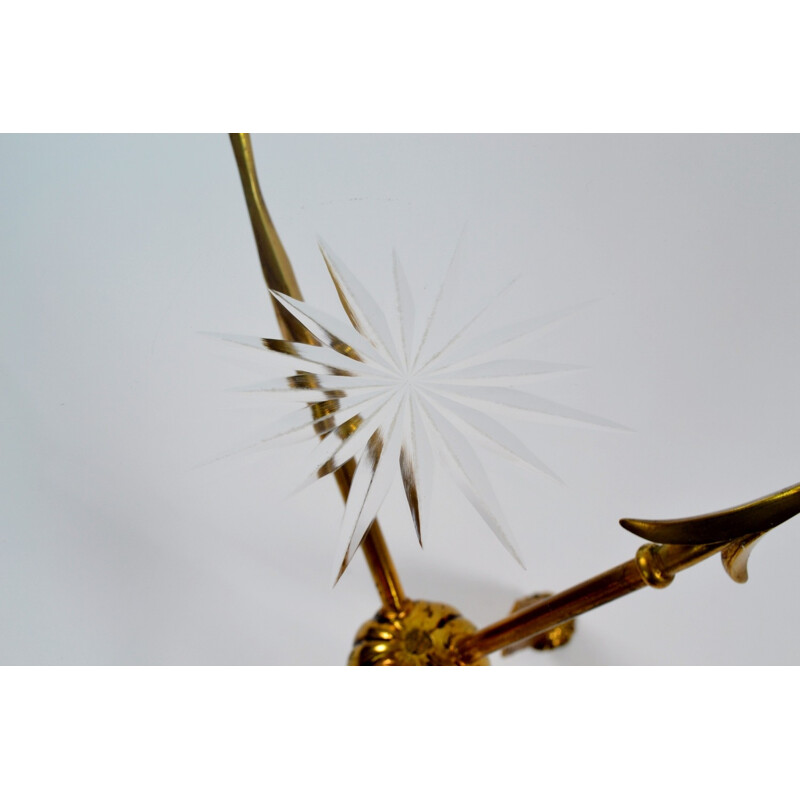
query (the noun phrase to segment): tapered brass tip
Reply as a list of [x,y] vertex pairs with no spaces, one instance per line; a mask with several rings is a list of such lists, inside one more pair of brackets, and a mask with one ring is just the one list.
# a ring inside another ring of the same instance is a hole
[[800,512],[800,483],[737,507],[695,517],[659,521],[626,518],[619,521],[622,527],[640,537],[656,543],[693,545],[723,543],[771,530]]

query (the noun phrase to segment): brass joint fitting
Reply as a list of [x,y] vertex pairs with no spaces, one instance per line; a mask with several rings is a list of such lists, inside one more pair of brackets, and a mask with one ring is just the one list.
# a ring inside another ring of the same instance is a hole
[[664,588],[670,585],[675,576],[667,571],[660,556],[661,545],[651,544],[644,545],[637,550],[636,559],[636,564],[643,580],[650,586],[656,588]]

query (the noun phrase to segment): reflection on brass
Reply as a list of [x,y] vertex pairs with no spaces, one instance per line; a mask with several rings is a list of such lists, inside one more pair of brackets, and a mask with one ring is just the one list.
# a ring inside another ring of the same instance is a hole
[[765,533],[757,533],[732,542],[721,553],[722,562],[726,572],[736,583],[745,583],[748,579],[748,572],[747,567],[749,557],[755,545]]
[[[353,666],[455,666],[466,665],[459,658],[453,646],[459,638],[475,632],[476,628],[451,606],[439,603],[407,600],[399,612],[382,610],[360,628],[356,636],[348,665]],[[472,665],[485,666],[490,665],[487,658],[475,660]]]
[[[298,390],[315,390],[320,389],[319,377],[312,373],[298,371],[295,375],[291,375],[286,377],[287,384],[290,388]],[[325,391],[326,396],[332,399],[336,398],[340,399],[346,396],[345,392],[338,390],[331,390],[329,389]]]
[[422,546],[421,530],[420,503],[416,478],[414,474],[413,460],[410,456],[408,451],[405,446],[401,448],[400,459],[401,476],[404,490],[412,517],[419,544]]
[[355,329],[361,332],[361,327],[359,323],[358,318],[347,299],[347,295],[337,277],[336,272],[332,267],[328,256],[324,249],[320,246],[320,251],[336,289],[340,302],[352,324]]
[[667,571],[660,557],[660,547],[652,544],[648,544],[639,548],[636,555],[636,564],[645,583],[650,586],[656,588],[664,588],[670,585],[675,576]]
[[780,491],[731,509],[694,517],[662,521],[631,519],[619,520],[622,527],[647,540],[659,543],[692,545],[725,542],[753,534],[767,532],[800,512],[800,483]]
[[312,417],[315,421],[314,430],[322,439],[335,428],[337,423],[334,414],[340,409],[340,403],[338,399],[333,398],[327,400],[309,404]]
[[337,435],[344,440],[357,431],[363,421],[361,414],[357,414],[352,417],[340,425],[337,430]]
[[[330,432],[338,426],[332,415],[340,408],[339,400],[346,396],[344,392],[327,390],[325,394],[328,399],[308,404],[312,419],[316,420],[314,430],[322,439]],[[320,388],[317,375],[303,371],[299,371],[294,375],[286,378],[288,384],[293,388],[300,388],[312,390]]]
[[[502,656],[508,656],[518,651],[529,647],[539,651],[545,651],[555,649],[563,646],[569,642],[575,632],[575,620],[568,620],[527,640],[522,641],[503,649]],[[538,602],[552,596],[552,593],[539,593],[517,600],[511,609],[512,613],[535,606]]]
[[[273,352],[280,353],[304,360],[310,360],[310,356],[307,355],[308,350],[301,350],[304,344],[280,339],[264,338],[259,339],[264,348]],[[339,376],[352,376],[354,373],[343,368],[326,365],[326,373]],[[347,355],[355,360],[361,360],[357,353],[351,349],[352,356],[348,353]],[[318,362],[324,365],[324,362]]]
[[[297,299],[303,299],[290,262],[271,219],[262,195],[257,176],[251,139],[248,133],[229,134],[243,189],[264,277],[269,289],[286,294]],[[284,338],[311,344],[315,343],[313,337],[287,313],[281,307],[273,298],[273,306]]]
[[[593,609],[647,586],[637,557],[578,585],[540,601],[530,608],[521,610],[463,639],[456,646],[459,656],[465,663],[488,656],[492,652],[531,638]],[[653,555],[657,555],[656,566],[663,579],[697,563],[722,549],[724,545],[711,544],[693,547],[681,545],[661,545]]]

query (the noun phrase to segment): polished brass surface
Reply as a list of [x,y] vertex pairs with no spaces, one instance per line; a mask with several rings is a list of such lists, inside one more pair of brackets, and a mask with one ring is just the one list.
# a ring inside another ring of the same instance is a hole
[[660,546],[652,544],[648,544],[639,548],[636,555],[636,563],[642,578],[647,585],[656,588],[664,588],[670,585],[675,576],[667,571],[660,557]]
[[730,577],[737,583],[745,583],[748,579],[748,572],[747,568],[749,557],[756,543],[763,537],[766,533],[757,533],[732,542],[722,550],[721,555],[724,568]]
[[633,519],[628,518],[620,520],[622,527],[647,540],[659,543],[695,545],[730,541],[748,535],[766,532],[800,512],[800,483],[731,509],[693,517],[661,521]]
[[[230,133],[230,137],[244,193],[264,277],[268,288],[302,301],[302,296],[291,264],[270,217],[262,195],[256,171],[251,139],[248,133]],[[379,526],[377,519],[371,526],[361,546],[384,608],[398,611],[402,608],[405,597],[398,575]],[[317,344],[313,336],[273,299],[273,307],[282,333],[286,339],[308,344]],[[354,467],[352,460],[334,474],[341,493],[346,500],[353,477]],[[315,419],[321,419],[329,412],[319,408],[320,404],[313,404],[311,409]],[[318,431],[322,436],[327,432],[321,422],[322,430]]]
[[602,574],[546,599],[531,608],[517,612],[464,638],[457,646],[461,659],[467,663],[487,656],[491,653],[532,637],[608,602],[645,586],[635,561],[631,560]]
[[[643,526],[648,534],[674,536],[690,542],[643,545],[633,559],[559,594],[544,599],[527,609],[521,610],[463,639],[456,647],[463,661],[482,658],[495,651],[527,640],[590,610],[648,585],[659,589],[669,585],[676,573],[692,566],[718,552],[723,552],[723,564],[733,579],[742,582],[747,578],[746,562],[753,545],[765,532],[800,512],[800,484],[736,508],[699,517],[665,522],[622,520],[623,526],[630,530]],[[720,520],[732,525],[724,539],[719,528]]]
[[[281,241],[273,224],[262,195],[256,171],[251,139],[248,133],[230,133],[230,139],[237,164],[264,278],[269,288],[298,299],[303,299],[292,267]],[[296,322],[273,298],[272,303],[282,333],[286,339],[311,344],[316,344],[310,333]]]
[[[637,554],[637,557],[591,579],[541,601],[533,607],[518,612],[465,638],[457,644],[457,649],[464,662],[484,657],[497,650],[531,638],[593,609],[647,586]],[[722,549],[723,545],[707,545],[696,548],[679,545],[662,545],[657,553],[662,580],[676,572],[686,568]]]
[[[563,623],[541,633],[527,640],[523,640],[503,649],[502,656],[508,656],[523,649],[530,648],[540,651],[552,650],[566,645],[571,639],[575,630],[575,620],[568,620]],[[538,593],[519,600],[515,602],[511,610],[512,614],[525,609],[531,608],[541,601],[552,596],[552,593]]]
[[[454,649],[454,643],[459,639],[476,631],[475,627],[451,606],[422,600],[414,601],[407,600],[400,611],[379,611],[373,619],[365,623],[358,631],[348,663],[351,666],[460,666],[465,665]],[[470,665],[489,666],[488,659],[473,660]]]

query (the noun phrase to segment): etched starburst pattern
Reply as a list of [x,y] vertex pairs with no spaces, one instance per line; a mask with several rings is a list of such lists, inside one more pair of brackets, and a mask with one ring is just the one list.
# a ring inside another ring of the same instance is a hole
[[313,473],[304,485],[340,469],[352,458],[356,465],[341,525],[341,575],[365,536],[398,472],[420,544],[427,533],[434,460],[441,460],[467,500],[516,560],[523,563],[475,445],[484,442],[507,456],[551,477],[556,477],[498,417],[510,409],[604,426],[614,426],[606,420],[566,407],[516,387],[542,374],[573,368],[548,362],[493,357],[500,346],[544,328],[565,315],[557,314],[499,327],[487,333],[476,332],[476,323],[487,311],[497,295],[487,298],[460,326],[437,336],[432,333],[443,296],[454,279],[452,265],[427,319],[418,324],[413,292],[395,253],[393,266],[396,307],[392,320],[346,267],[323,245],[319,246],[350,325],[287,295],[271,292],[281,306],[311,334],[316,345],[273,339],[225,338],[299,359],[313,369],[251,387],[250,391],[287,394],[305,404],[278,422],[265,441],[303,432],[322,437],[313,454]]

